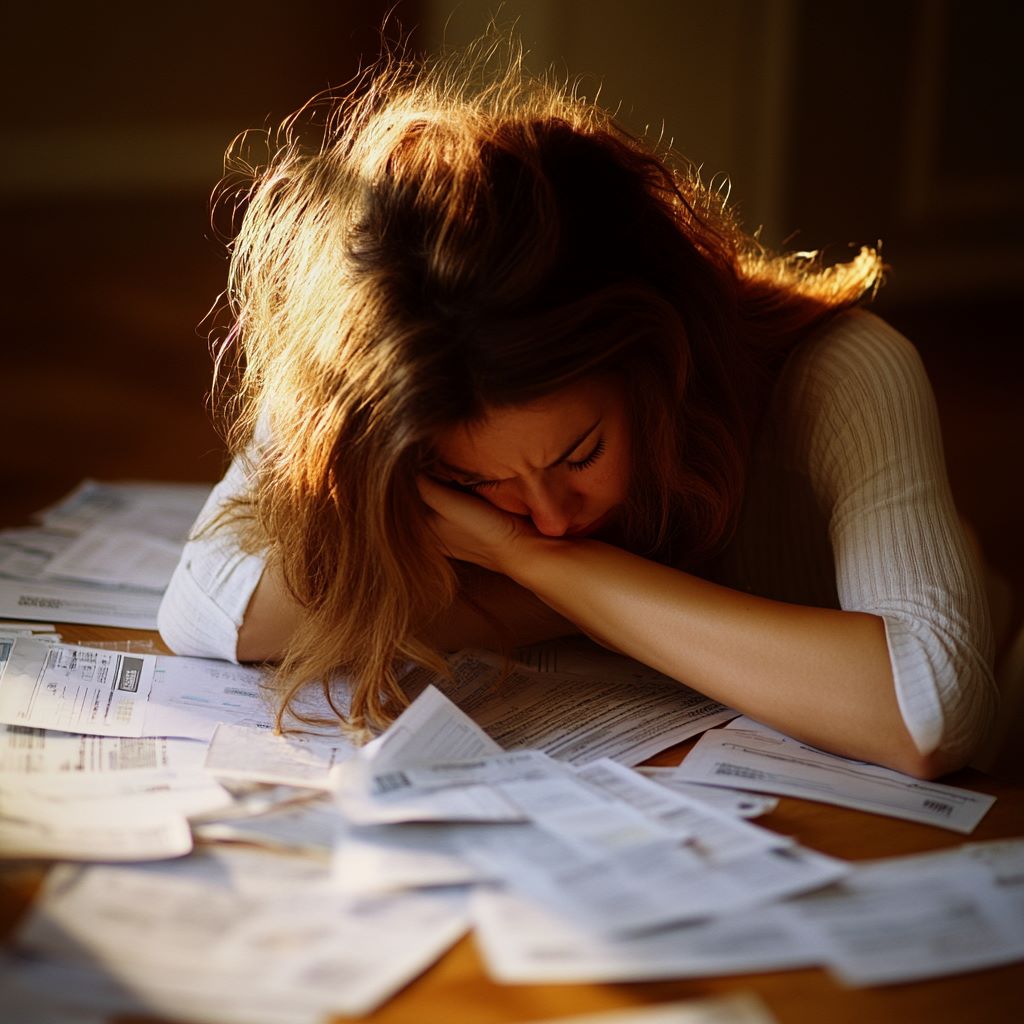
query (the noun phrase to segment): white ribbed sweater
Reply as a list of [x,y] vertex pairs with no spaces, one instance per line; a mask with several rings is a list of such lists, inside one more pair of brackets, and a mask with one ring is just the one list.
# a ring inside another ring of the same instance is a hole
[[[768,597],[801,604],[870,612],[884,619],[899,706],[912,737],[923,755],[939,749],[964,759],[988,729],[996,702],[992,670],[993,646],[984,590],[959,523],[947,482],[935,401],[918,355],[910,343],[876,316],[859,311],[844,314],[793,353],[777,383],[756,448],[737,535],[714,571],[718,582]],[[159,628],[168,645],[179,654],[235,658],[238,629],[264,564],[262,556],[242,554],[227,529],[188,542],[160,609]],[[207,521],[227,497],[245,492],[245,460],[236,459],[201,513],[199,522]]]

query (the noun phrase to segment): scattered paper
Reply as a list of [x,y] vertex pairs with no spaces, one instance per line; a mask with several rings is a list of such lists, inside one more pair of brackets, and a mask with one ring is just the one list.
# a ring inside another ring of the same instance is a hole
[[[288,884],[237,885],[235,878],[195,872],[189,861],[143,869],[100,866],[84,869],[59,868],[52,872],[15,938],[19,948],[46,956],[53,964],[89,969],[134,994],[136,1005],[149,1014],[187,1020],[277,1022],[314,1020],[330,1014],[359,1015],[369,1012],[424,969],[467,930],[468,918],[463,893],[421,894],[354,902],[314,879],[305,882],[294,877]],[[88,971],[79,974],[81,996],[89,1000]],[[265,874],[269,854],[258,859]],[[248,875],[252,857],[239,870]]]
[[462,854],[462,849],[473,841],[474,830],[486,829],[487,825],[407,824],[400,827],[376,826],[346,827],[338,837],[332,861],[334,882],[340,890],[356,896],[394,892],[411,889],[470,884],[490,880],[490,876]]
[[674,835],[687,840],[693,848],[711,863],[720,863],[760,851],[793,845],[791,839],[755,825],[678,792],[674,792],[610,760],[601,760],[578,770],[579,777],[592,786],[611,795],[646,814]]
[[193,822],[193,831],[197,839],[212,842],[246,843],[277,850],[285,850],[330,857],[345,824],[331,800],[325,797],[313,799],[291,800],[250,815],[232,814],[229,818],[220,819],[215,815],[208,815],[203,821]]
[[21,639],[14,644],[0,681],[0,723],[108,736],[140,736],[142,732],[155,664],[154,656],[125,654],[70,645],[48,645],[35,640]]
[[605,756],[632,765],[697,733],[728,720],[737,713],[672,680],[627,680],[551,674],[513,665],[505,677],[502,658],[482,651],[462,654],[452,665],[452,681],[436,678],[424,670],[416,669],[403,680],[403,687],[411,698],[432,682],[487,732],[503,749],[538,749],[560,760],[579,765]]
[[[267,690],[264,670],[218,660],[121,652],[66,644],[50,645],[35,639],[20,638],[14,643],[0,681],[0,723],[98,735],[131,737],[150,736],[188,738],[209,742],[219,723],[241,724],[271,728],[275,722],[274,695]],[[320,691],[311,688],[303,697],[303,710],[326,721],[324,730],[337,738],[337,720]]]
[[889,769],[828,754],[777,733],[726,729],[707,733],[697,743],[678,768],[678,776],[684,780],[799,797],[933,825],[962,833],[970,833],[995,801],[994,797],[934,782],[922,781]]
[[805,968],[821,962],[814,940],[777,905],[620,938],[603,936],[510,891],[483,886],[474,891],[472,906],[474,932],[489,974],[497,983],[542,984],[621,982],[726,975]]
[[105,587],[71,582],[59,583],[34,579],[14,579],[0,578],[0,615],[27,618],[51,619],[64,623],[96,625],[152,630],[157,629],[157,613],[161,600],[161,594],[145,590]]
[[210,493],[211,485],[137,481],[99,482],[87,479],[57,503],[39,512],[35,518],[50,530],[79,532],[99,523],[109,529],[138,531],[179,543],[183,543]]
[[212,773],[225,778],[249,779],[264,782],[292,785],[328,791],[335,787],[330,774],[333,767],[354,756],[358,748],[348,740],[299,733],[275,734],[270,728],[222,723],[217,726],[206,755],[205,767]]
[[715,786],[710,786],[687,782],[679,778],[677,767],[646,766],[640,765],[636,769],[641,775],[673,791],[701,802],[738,817],[753,818],[772,812],[778,805],[777,798]]
[[135,802],[126,809],[125,798],[93,799],[78,805],[43,801],[31,793],[17,794],[5,789],[0,791],[0,857],[19,859],[33,858],[114,861],[156,860],[183,856],[192,849],[191,833],[184,815],[172,809]]
[[113,586],[126,586],[162,592],[167,586],[181,556],[181,543],[144,533],[96,525],[85,530],[58,554],[52,557],[42,569],[42,575],[51,579],[76,580]]
[[0,725],[0,773],[5,775],[26,774],[96,774],[158,770],[178,771],[202,766],[206,755],[206,745],[195,740],[160,737],[116,737],[62,732],[15,725]]
[[1024,941],[1019,922],[982,865],[970,862],[968,857],[935,857],[926,855],[860,864],[840,885],[793,902],[788,908],[819,942],[823,957],[842,982],[855,986],[899,983],[975,970],[1024,958]]

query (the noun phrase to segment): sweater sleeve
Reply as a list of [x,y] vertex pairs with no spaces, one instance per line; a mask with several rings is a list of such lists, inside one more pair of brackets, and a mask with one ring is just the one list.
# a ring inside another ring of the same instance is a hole
[[918,353],[904,337],[872,314],[856,312],[843,316],[821,336],[809,343],[798,364],[799,384],[793,393],[802,395],[805,455],[815,497],[828,519],[840,607],[879,615],[884,622],[899,708],[909,732],[923,756],[938,752],[964,763],[988,730],[996,708],[991,627],[980,571],[968,548],[949,488],[934,397]]
[[196,522],[159,608],[158,626],[162,639],[176,654],[211,657],[235,661],[238,632],[250,599],[264,569],[265,556],[243,552],[230,524],[203,531],[231,498],[241,496],[247,488],[250,460],[240,455],[234,460],[223,479],[213,489]]

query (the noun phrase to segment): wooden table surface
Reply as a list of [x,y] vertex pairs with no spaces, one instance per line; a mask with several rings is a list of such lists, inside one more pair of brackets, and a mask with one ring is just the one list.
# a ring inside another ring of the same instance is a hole
[[[1018,1024],[1024,1020],[1024,962],[937,980],[862,989],[847,989],[819,969],[657,982],[554,985],[503,985],[488,980],[471,936],[463,939],[422,976],[364,1020],[389,1024],[505,1024],[702,997],[736,991],[758,992],[781,1024],[861,1024],[974,1022]],[[970,837],[937,828],[796,799],[781,798],[776,810],[757,819],[757,823],[794,838],[812,849],[850,861],[940,850],[975,841],[1024,835],[1024,788],[966,768],[942,781],[998,798]],[[0,927],[7,936],[30,903],[44,875],[45,865],[16,863],[0,867]],[[163,650],[155,633],[99,627],[57,625],[65,640],[153,639]],[[694,741],[687,741],[651,759],[649,764],[677,764]]]

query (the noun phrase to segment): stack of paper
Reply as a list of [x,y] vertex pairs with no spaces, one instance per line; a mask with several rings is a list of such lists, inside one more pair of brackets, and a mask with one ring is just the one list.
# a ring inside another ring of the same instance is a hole
[[39,513],[37,527],[0,530],[0,616],[53,619],[63,622],[155,629],[157,608],[179,558],[182,545],[211,488],[207,485],[134,482],[103,483],[87,480],[56,505]]

